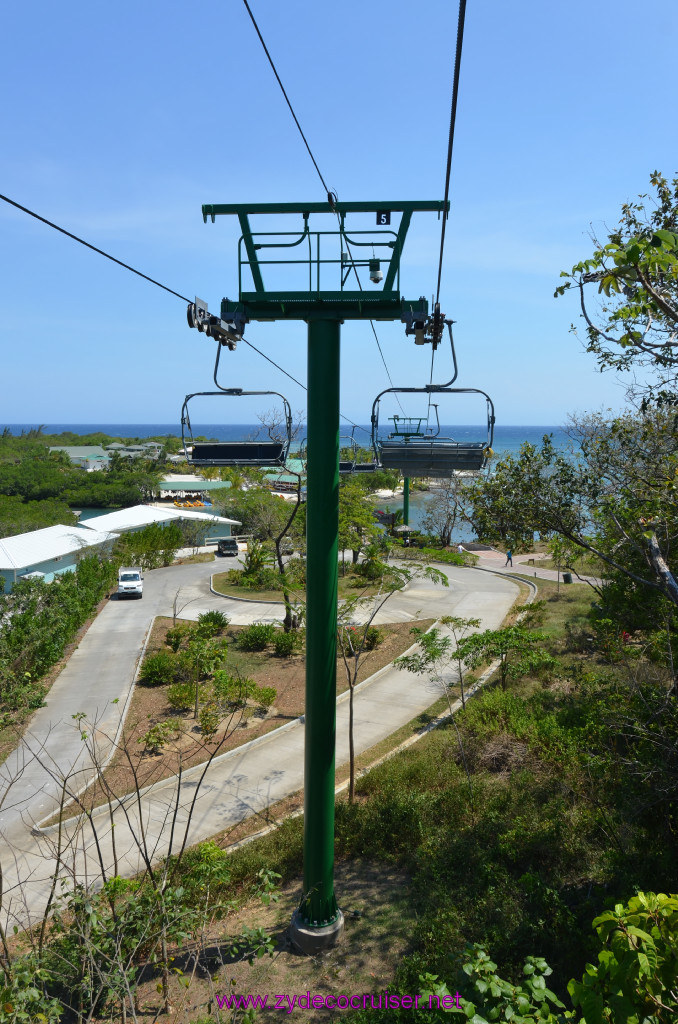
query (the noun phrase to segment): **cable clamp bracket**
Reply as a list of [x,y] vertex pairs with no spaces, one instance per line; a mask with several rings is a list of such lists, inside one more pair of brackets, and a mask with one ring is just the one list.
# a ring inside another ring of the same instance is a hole
[[201,332],[216,340],[222,345],[226,346],[233,352],[242,338],[247,318],[243,312],[234,312],[231,319],[227,321],[209,313],[207,302],[196,297],[194,302],[187,305],[187,320],[189,327],[196,328]]

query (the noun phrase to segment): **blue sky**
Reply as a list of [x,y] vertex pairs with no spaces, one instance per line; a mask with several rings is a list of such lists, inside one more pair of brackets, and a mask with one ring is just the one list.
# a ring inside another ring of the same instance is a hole
[[[646,190],[651,170],[676,174],[675,83],[669,60],[678,36],[676,0],[614,3],[468,0],[441,306],[455,321],[461,386],[482,388],[494,397],[499,423],[556,424],[572,411],[623,406],[624,388],[609,374],[601,375],[568,328],[578,318],[574,297],[552,299],[560,271],[591,252],[590,233],[615,224],[621,203]],[[237,295],[237,225],[227,217],[203,226],[201,203],[321,201],[324,193],[240,0],[224,2],[54,3],[13,1],[5,8],[1,112],[0,191],[191,298],[198,293],[216,311],[221,297]],[[3,204],[0,208],[0,328],[3,422],[171,422],[177,420],[184,393],[210,386],[214,344],[186,326],[183,303]],[[251,5],[326,180],[343,200],[442,198],[457,5],[438,1],[328,4],[253,0]],[[375,393],[389,385],[368,323],[351,323],[342,332],[342,411],[366,423]],[[402,266],[402,293],[409,299],[435,291],[440,226],[434,214],[415,215]],[[294,409],[304,408],[305,394],[243,345],[223,358],[227,379],[235,387],[284,390]],[[376,325],[394,384],[428,383],[430,353],[414,346],[400,324]],[[245,336],[301,379],[305,379],[306,325],[252,323]],[[242,422],[244,408],[224,403],[203,419]],[[441,420],[471,421],[472,412],[441,408]],[[348,226],[371,227],[374,217]]]

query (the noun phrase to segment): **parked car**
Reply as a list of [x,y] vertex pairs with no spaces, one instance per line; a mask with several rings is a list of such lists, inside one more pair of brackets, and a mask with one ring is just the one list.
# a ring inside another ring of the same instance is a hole
[[239,551],[237,539],[233,536],[228,538],[224,538],[218,541],[217,546],[217,554],[223,556],[237,556]]

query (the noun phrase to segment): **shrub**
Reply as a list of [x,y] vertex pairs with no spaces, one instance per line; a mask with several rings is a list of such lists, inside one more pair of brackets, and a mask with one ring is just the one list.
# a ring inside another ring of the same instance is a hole
[[174,653],[178,652],[183,642],[189,638],[193,632],[193,627],[185,624],[169,628],[166,634],[165,642],[171,649]]
[[209,742],[215,735],[219,726],[220,718],[218,707],[214,702],[209,702],[203,706],[200,710],[198,719],[201,733],[204,739]]
[[187,682],[178,682],[169,687],[167,695],[168,702],[173,709],[180,711],[189,709],[194,706],[195,696],[195,687],[193,683]]
[[289,657],[296,653],[301,649],[303,642],[303,637],[298,631],[294,630],[287,633],[277,631],[273,639],[274,652],[277,657]]
[[260,651],[265,649],[268,643],[272,642],[276,634],[276,628],[273,624],[263,623],[253,623],[239,634],[237,641],[238,648],[245,651]]
[[217,610],[212,610],[198,615],[198,622],[195,631],[200,638],[209,639],[219,635],[229,624],[229,619],[221,612]]
[[216,699],[233,708],[244,707],[248,698],[257,692],[258,688],[254,680],[233,675],[223,670],[219,670],[214,673],[214,679],[212,685],[212,691]]
[[177,661],[171,653],[166,651],[158,651],[147,656],[141,670],[140,679],[147,686],[165,685],[174,681],[177,669]]
[[174,720],[169,720],[153,725],[143,737],[139,738],[138,742],[143,743],[150,754],[159,754],[167,743],[181,735],[183,727],[181,722]]
[[382,630],[374,626],[369,626],[365,632],[364,645],[364,650],[373,650],[384,640],[384,634]]
[[273,704],[277,695],[276,689],[272,687],[259,687],[256,694],[254,695],[259,706],[268,710]]

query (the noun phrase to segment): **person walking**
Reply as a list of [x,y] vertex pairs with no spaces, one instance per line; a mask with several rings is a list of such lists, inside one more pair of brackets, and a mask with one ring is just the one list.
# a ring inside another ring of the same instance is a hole
[[459,543],[458,548],[458,553],[460,554],[464,554],[465,552],[465,550],[461,543]]
[[505,567],[510,565],[511,567],[513,566],[512,555],[512,550],[508,549],[506,553],[506,558]]

